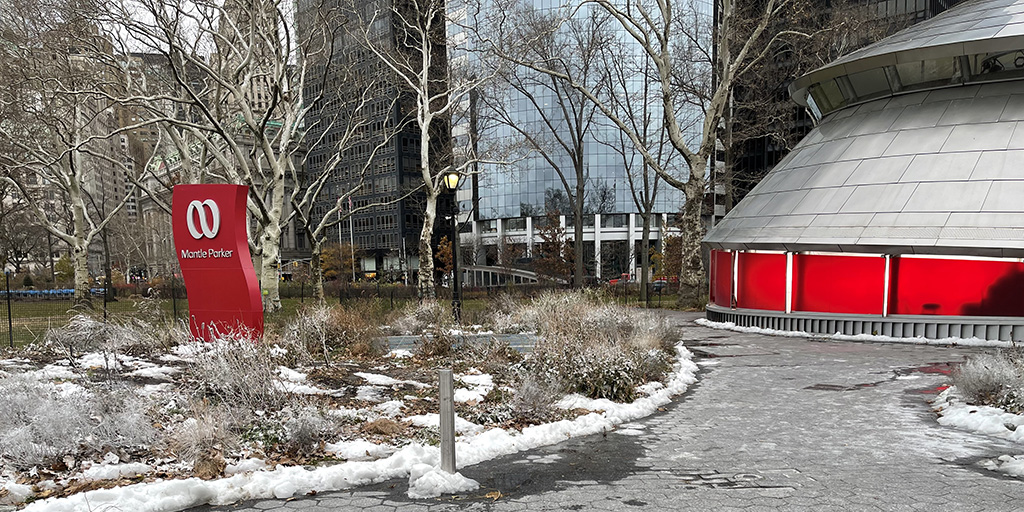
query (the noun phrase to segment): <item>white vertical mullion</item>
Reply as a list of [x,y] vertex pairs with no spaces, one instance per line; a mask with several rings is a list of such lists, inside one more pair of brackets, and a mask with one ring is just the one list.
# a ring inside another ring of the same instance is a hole
[[890,270],[891,256],[887,254],[884,257],[885,264],[884,273],[883,311],[882,316],[887,318],[888,314],[888,305],[890,293]]
[[786,252],[786,286],[785,313],[792,313],[793,287],[793,266],[794,254],[791,252]]
[[734,308],[738,303],[738,263],[740,251],[730,251],[732,255],[731,263],[732,263],[731,273],[732,277],[731,281],[732,287],[731,291],[732,295],[730,303],[730,306]]

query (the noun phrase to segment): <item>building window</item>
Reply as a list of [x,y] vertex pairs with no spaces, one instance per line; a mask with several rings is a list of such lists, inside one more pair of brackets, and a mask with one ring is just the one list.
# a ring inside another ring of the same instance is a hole
[[607,214],[601,216],[601,228],[622,228],[628,226],[628,215],[620,214]]
[[521,232],[526,230],[526,218],[513,218],[511,219],[505,219],[505,231],[510,232]]

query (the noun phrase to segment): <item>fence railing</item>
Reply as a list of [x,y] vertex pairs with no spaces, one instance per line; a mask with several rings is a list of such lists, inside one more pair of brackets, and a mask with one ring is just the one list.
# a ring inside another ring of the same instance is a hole
[[[73,316],[81,311],[76,309],[72,289],[15,290],[0,286],[0,345],[22,345],[42,341],[49,329],[66,325]],[[91,290],[93,313],[106,319],[144,314],[149,317],[162,317],[168,324],[188,318],[188,305],[185,289],[181,280],[170,280],[157,285],[141,283],[117,285],[109,290],[98,288]],[[383,306],[392,309],[400,308],[418,299],[418,290],[414,284],[348,283],[334,281],[325,283],[325,299],[329,302],[345,304],[361,300],[374,299],[384,302]],[[552,289],[566,289],[567,285],[546,282],[486,287],[462,286],[462,300],[485,299],[490,296],[502,293],[514,293],[518,295],[535,295]],[[315,294],[312,285],[304,282],[284,282],[280,287],[281,298],[292,305],[276,315],[280,322],[310,301]],[[640,300],[639,284],[623,281],[616,284],[594,284],[605,290],[614,301],[624,304],[638,304]],[[676,285],[671,283],[667,286],[658,287],[651,285],[648,305],[660,307],[662,299],[674,301]],[[442,300],[451,300],[451,287],[443,284],[436,287],[436,296]]]
[[[0,289],[0,344],[10,346],[41,342],[49,329],[65,325],[75,315],[83,312],[82,306],[75,307],[74,289],[10,290],[5,277],[4,288]],[[144,314],[160,317],[169,322],[188,317],[187,299],[181,282],[173,281],[158,285],[140,285],[117,286],[111,289],[95,288],[90,290],[93,314],[102,316],[105,320],[112,317]]]

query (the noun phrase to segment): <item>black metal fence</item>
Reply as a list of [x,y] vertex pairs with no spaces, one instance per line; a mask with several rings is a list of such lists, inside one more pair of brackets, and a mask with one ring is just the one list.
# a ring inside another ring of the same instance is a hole
[[[65,325],[75,315],[88,310],[88,306],[80,305],[76,307],[73,288],[10,290],[9,275],[5,275],[0,294],[0,344],[12,346],[38,342],[44,339],[47,331],[51,328]],[[180,281],[172,280],[158,285],[142,284],[118,285],[110,289],[96,288],[90,290],[92,314],[105,320],[116,317],[142,314],[152,317],[160,317],[169,322],[188,317],[187,300],[184,287]]]
[[[22,345],[43,340],[48,329],[65,325],[79,311],[75,306],[72,289],[11,290],[6,274],[0,293],[0,345]],[[187,296],[182,282],[176,279],[156,284],[140,284],[117,285],[109,290],[99,288],[91,290],[93,315],[107,319],[133,315],[145,315],[149,317],[161,317],[169,323],[188,318]],[[382,301],[384,307],[395,310],[419,299],[416,285],[373,283],[346,283],[335,281],[325,283],[325,297],[328,301],[342,304],[371,299]],[[509,284],[503,286],[462,288],[462,300],[486,299],[494,294],[509,293],[521,296],[530,296],[554,289],[566,289],[566,285],[550,283],[520,284]],[[316,296],[311,284],[304,282],[285,282],[280,285],[280,297],[291,306],[275,316],[292,314]],[[616,302],[635,305],[640,303],[639,285],[634,282],[621,281],[614,284],[593,284],[605,291]],[[677,284],[656,282],[649,285],[648,306],[660,307],[662,302],[674,303]],[[451,287],[438,285],[435,295],[442,300],[451,300]]]

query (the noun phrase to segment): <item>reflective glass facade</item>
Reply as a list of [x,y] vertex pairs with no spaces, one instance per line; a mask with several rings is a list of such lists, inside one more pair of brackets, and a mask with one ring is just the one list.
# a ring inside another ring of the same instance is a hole
[[[555,91],[548,86],[535,86],[528,91],[535,101],[510,86],[501,103],[504,113],[492,117],[504,117],[505,125],[491,126],[481,135],[481,139],[500,140],[524,139],[523,135],[507,125],[512,124],[536,137],[536,143],[544,147],[544,151],[524,151],[511,159],[511,164],[484,166],[478,179],[478,220],[543,216],[548,211],[557,210],[564,215],[571,214],[569,196],[557,169],[561,170],[571,192],[575,190],[576,182],[573,160],[561,143],[572,138],[566,135],[581,127],[579,123],[567,121]],[[586,114],[592,119],[585,127],[582,150],[586,189],[583,203],[585,215],[637,213],[638,209],[632,197],[628,174],[639,176],[642,171],[642,158],[638,152],[626,150],[626,158],[616,147],[631,147],[632,143],[597,110]],[[653,213],[677,213],[682,205],[682,192],[659,180]],[[660,113],[661,105],[656,83],[648,85],[651,132],[657,132],[661,126]],[[617,31],[617,37],[628,49],[634,42],[613,19],[607,19],[601,28]],[[626,86],[636,95],[646,87],[642,75],[629,80]],[[687,170],[680,158],[670,165],[674,176],[685,176]],[[534,4],[539,9],[556,8],[558,3],[542,0]],[[588,108],[583,99],[571,102],[578,108]],[[666,153],[673,153],[666,138],[663,144]],[[638,177],[636,187],[642,192],[642,182]],[[711,9],[709,3],[706,14],[710,18]],[[683,112],[681,118],[692,117]]]

